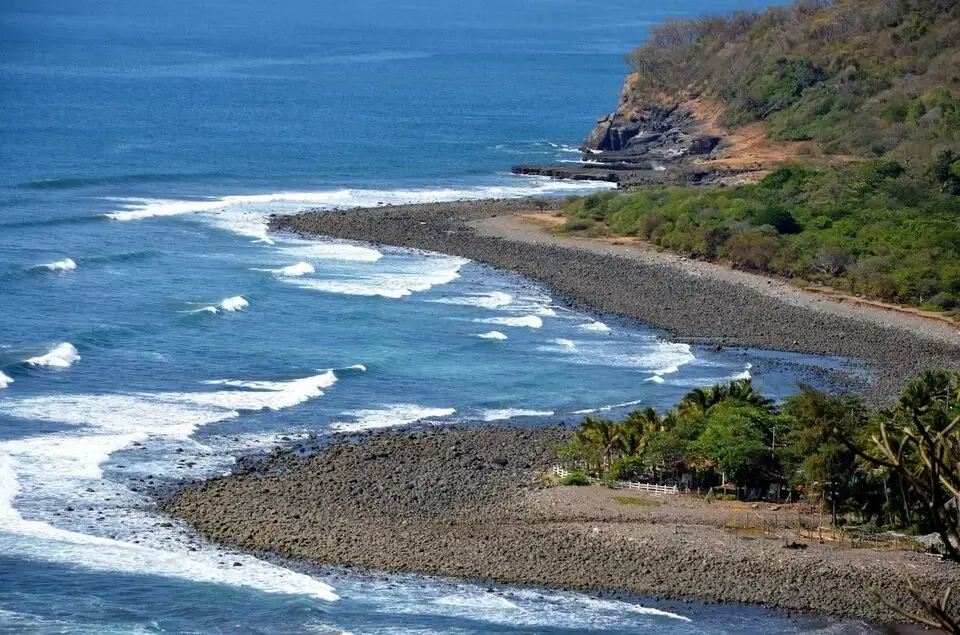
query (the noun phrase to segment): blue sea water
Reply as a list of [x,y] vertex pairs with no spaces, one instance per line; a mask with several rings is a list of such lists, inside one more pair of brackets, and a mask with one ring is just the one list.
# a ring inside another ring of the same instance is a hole
[[311,242],[265,232],[267,215],[303,209],[497,196],[564,195],[591,187],[509,176],[511,163],[571,160],[593,117],[611,108],[626,68],[621,57],[662,17],[759,5],[743,0],[653,2],[577,0],[363,2],[88,1],[9,0],[0,7],[0,631],[48,633],[827,633],[863,632],[864,625],[790,620],[750,608],[604,600],[582,594],[511,588],[492,594],[483,586],[444,580],[306,574],[210,546],[193,551],[180,527],[155,514],[145,483],[224,473],[237,457],[304,434],[380,427],[412,422],[508,421],[523,425],[576,420],[588,411],[618,415],[639,404],[667,406],[690,387],[749,375],[772,394],[784,395],[814,367],[842,367],[842,361],[746,350],[715,351],[668,342],[638,324],[571,311],[537,284],[452,257],[338,242]]

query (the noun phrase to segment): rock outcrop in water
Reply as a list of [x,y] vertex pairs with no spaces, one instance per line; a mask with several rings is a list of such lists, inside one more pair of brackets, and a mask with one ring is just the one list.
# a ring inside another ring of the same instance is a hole
[[581,163],[574,165],[519,165],[512,168],[514,174],[546,176],[561,179],[606,181],[618,183],[622,188],[653,184],[681,185],[733,183],[748,173],[756,172],[756,166],[734,168],[729,165],[709,163],[714,159],[729,155],[729,145],[717,126],[712,113],[699,108],[702,104],[694,100],[639,94],[634,88],[631,74],[625,82],[617,109],[599,118],[581,146]]

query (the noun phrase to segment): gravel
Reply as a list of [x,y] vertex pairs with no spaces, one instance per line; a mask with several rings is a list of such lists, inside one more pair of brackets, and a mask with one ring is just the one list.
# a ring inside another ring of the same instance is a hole
[[[960,330],[950,325],[908,315],[829,300],[776,280],[650,250],[604,242],[557,238],[518,218],[515,213],[532,209],[532,202],[513,199],[463,202],[418,204],[343,211],[311,211],[272,218],[271,229],[292,231],[307,236],[325,236],[446,253],[517,273],[541,282],[577,308],[631,318],[661,330],[671,340],[691,343],[746,347],[855,358],[872,362],[876,378],[869,396],[877,403],[892,400],[906,381],[928,368],[960,369]],[[559,206],[560,201],[546,201],[547,208]]]
[[437,428],[414,432],[377,432],[311,449],[311,456],[298,458],[298,450],[275,452],[262,463],[247,463],[238,473],[183,490],[164,503],[165,510],[194,524],[206,538],[256,552],[268,552],[302,563],[349,566],[393,572],[433,574],[488,581],[682,599],[754,604],[875,621],[898,620],[870,591],[874,587],[893,600],[907,601],[904,572],[932,592],[960,579],[960,568],[925,555],[901,551],[837,548],[812,544],[805,550],[783,549],[781,541],[743,538],[722,529],[726,516],[718,507],[676,498],[645,506],[611,504],[612,491],[600,487],[574,488],[549,485],[541,475],[555,461],[554,448],[570,438],[570,431],[557,428]]

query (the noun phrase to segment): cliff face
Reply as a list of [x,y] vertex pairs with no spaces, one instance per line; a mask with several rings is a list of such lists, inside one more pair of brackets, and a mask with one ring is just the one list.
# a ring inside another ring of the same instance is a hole
[[583,161],[579,167],[561,166],[515,166],[512,172],[572,179],[612,181],[626,187],[658,183],[677,184],[712,182],[716,180],[715,170],[700,166],[700,161],[718,152],[722,139],[704,119],[698,116],[693,102],[661,96],[641,95],[634,87],[635,76],[629,75],[624,84],[617,109],[599,119],[581,147]]
[[708,98],[658,94],[639,88],[634,74],[626,78],[616,110],[598,119],[582,146],[582,162],[579,166],[563,165],[518,165],[511,170],[515,173],[565,179],[610,181],[626,188],[656,185],[734,184],[758,180],[782,163],[794,160],[805,146],[808,155],[813,151],[811,142],[783,141],[770,140],[763,122],[753,122],[729,128],[721,124],[723,105]]
[[638,94],[634,88],[635,75],[628,75],[620,95],[620,103],[616,110],[600,118],[583,145],[584,152],[602,163],[635,163],[638,169],[650,169],[689,156],[705,156],[713,152],[722,139],[718,135],[708,134],[705,123],[699,120],[684,100],[661,97],[646,97]]

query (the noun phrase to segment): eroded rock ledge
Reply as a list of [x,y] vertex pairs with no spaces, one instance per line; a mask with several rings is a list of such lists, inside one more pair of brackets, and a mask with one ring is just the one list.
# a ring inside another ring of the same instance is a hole
[[732,147],[726,130],[717,125],[717,109],[702,100],[663,96],[647,97],[635,94],[632,75],[626,79],[617,109],[599,118],[582,145],[581,163],[572,165],[518,165],[511,168],[514,174],[546,176],[561,179],[606,181],[617,183],[623,188],[654,184],[678,185],[723,184],[755,179],[765,173],[766,166],[759,164],[734,167],[723,162],[713,164],[713,160],[726,158],[738,149]]

